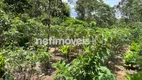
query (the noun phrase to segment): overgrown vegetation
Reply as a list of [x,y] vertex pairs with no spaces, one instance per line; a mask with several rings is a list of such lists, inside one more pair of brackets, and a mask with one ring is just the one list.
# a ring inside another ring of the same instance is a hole
[[[141,0],[121,0],[119,4],[113,7],[111,7],[102,0],[78,0],[76,3],[76,7],[77,17],[75,18],[70,17],[70,9],[69,4],[60,0],[1,0],[0,3],[0,78],[4,80],[32,80],[36,77],[37,80],[44,79],[40,76],[50,76],[56,80],[117,80],[117,74],[109,67],[117,65],[115,64],[111,65],[109,64],[115,62],[115,57],[120,55],[124,62],[121,66],[123,66],[127,69],[134,70],[138,73],[130,75],[132,74],[128,73],[124,79],[132,80],[134,79],[141,80],[142,62],[142,21],[142,13]],[[42,43],[42,45],[38,44],[37,43],[36,39],[42,39],[47,38],[49,41],[50,37],[57,39],[73,39],[71,40],[80,39],[88,39],[89,44],[76,44],[78,43],[70,44],[49,44],[48,40],[46,44]],[[121,12],[121,18],[119,19],[114,15],[119,12]],[[123,48],[127,48],[124,52]],[[68,2],[72,3],[72,1],[70,0]],[[51,80],[45,78],[45,80]],[[129,46],[122,47],[126,45]]]

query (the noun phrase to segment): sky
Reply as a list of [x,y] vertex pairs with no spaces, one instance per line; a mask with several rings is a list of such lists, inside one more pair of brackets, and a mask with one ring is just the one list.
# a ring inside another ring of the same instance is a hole
[[[121,0],[104,0],[105,3],[111,6],[117,5]],[[75,4],[74,6],[74,4],[70,4],[71,10],[71,15],[72,17],[76,17],[77,15],[77,14],[74,9]],[[62,1],[66,1],[68,0],[64,0]],[[73,0],[75,1],[77,0]],[[74,3],[75,3],[75,2],[74,1]]]
[[103,1],[111,6],[117,5],[121,0],[105,0]]

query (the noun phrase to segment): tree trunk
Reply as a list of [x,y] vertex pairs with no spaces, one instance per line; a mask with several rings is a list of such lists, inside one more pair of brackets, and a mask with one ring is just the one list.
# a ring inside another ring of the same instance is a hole
[[51,21],[50,23],[51,19],[50,21],[51,9],[51,0],[49,0],[49,4],[48,9],[49,10],[48,15],[48,19],[47,17],[48,21],[48,42],[47,53],[49,51],[50,43],[49,44],[50,35],[50,31]]

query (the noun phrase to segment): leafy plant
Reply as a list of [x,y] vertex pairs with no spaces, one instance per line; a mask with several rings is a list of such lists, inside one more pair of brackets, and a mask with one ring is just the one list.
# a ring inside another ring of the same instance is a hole
[[133,42],[131,43],[130,52],[127,52],[124,57],[125,62],[128,66],[130,64],[132,68],[134,66],[132,65],[138,64],[139,65],[141,61],[140,49],[140,45],[137,43]]
[[38,56],[38,61],[42,63],[49,63],[50,62],[52,58],[50,54],[51,53],[45,52],[40,52],[40,50],[37,56]]
[[68,18],[65,22],[62,23],[62,25],[66,26],[73,25],[77,25],[75,24],[82,25],[85,27],[89,27],[88,26],[87,22],[76,19],[72,18]]
[[1,52],[0,55],[0,77],[2,77],[4,73],[5,69],[5,60],[4,56],[2,56]]
[[126,78],[124,79],[127,80],[142,80],[142,72],[139,72],[135,74],[127,74]]
[[[111,80],[115,80],[115,77],[107,67],[102,66],[98,69],[101,71],[99,74],[99,80],[105,80],[110,79]],[[104,73],[101,73],[102,71]]]
[[62,79],[67,80],[65,79],[80,80],[89,80],[87,79],[92,80],[98,80],[98,79],[102,80],[106,79],[115,80],[115,78],[113,74],[105,67],[102,66],[102,65],[107,58],[108,52],[107,54],[107,49],[104,48],[106,47],[98,46],[93,46],[95,47],[91,46],[93,47],[86,47],[85,52],[84,54],[79,56],[78,58],[73,60],[71,63],[72,64],[67,64],[64,62],[59,62],[55,64],[55,68],[57,69],[57,72],[55,76],[55,79]]
[[65,61],[60,62],[62,61],[58,61],[58,62],[54,64],[55,69],[56,67],[57,72],[54,76],[55,80],[63,79],[64,80],[75,80],[73,76],[73,72],[72,74],[73,70],[73,66],[70,65],[72,64],[66,64]]
[[124,57],[125,61],[125,63],[129,65],[130,63],[132,68],[133,66],[133,65],[137,63],[137,60],[138,56],[136,52],[129,52],[131,53],[126,53],[126,56]]
[[138,43],[132,42],[131,45],[130,50],[134,52],[139,52],[140,50],[140,45]]
[[[19,72],[24,72],[27,73],[28,75],[28,77],[26,77],[28,79],[31,78],[30,76],[34,75],[39,72],[35,72],[34,70],[34,66],[35,67],[38,61],[38,59],[36,53],[30,50],[25,50],[22,48],[15,48],[14,51],[10,50],[6,49],[8,50],[3,50],[2,52],[6,59],[5,62],[5,67],[6,65],[5,69],[5,73],[4,76],[8,76],[4,78],[14,78],[18,79],[20,77],[16,75],[16,73],[17,73],[21,74]],[[23,77],[25,77],[25,75],[24,74],[24,73],[23,74],[24,76],[20,76]]]
[[132,25],[130,24],[132,28],[131,32],[132,34],[132,40],[136,42],[141,43],[140,40],[141,35],[142,37],[142,22],[136,22],[132,23]]
[[71,58],[69,56],[71,51],[73,50],[73,46],[69,45],[63,45],[60,50],[65,58],[67,59]]
[[96,28],[96,22],[92,21],[91,21],[89,25],[90,25],[91,28]]

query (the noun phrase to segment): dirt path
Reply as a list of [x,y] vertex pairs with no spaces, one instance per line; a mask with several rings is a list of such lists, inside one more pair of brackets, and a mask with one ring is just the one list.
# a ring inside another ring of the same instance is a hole
[[125,78],[127,74],[127,73],[132,74],[136,73],[138,71],[134,70],[130,70],[126,69],[125,65],[124,67],[125,63],[125,62],[123,58],[123,54],[127,53],[125,52],[130,52],[130,46],[128,45],[124,45],[120,53],[119,53],[114,56],[112,61],[110,61],[110,66],[109,67],[111,71],[112,69],[112,72],[116,75],[116,79],[119,80],[125,80]]

